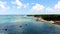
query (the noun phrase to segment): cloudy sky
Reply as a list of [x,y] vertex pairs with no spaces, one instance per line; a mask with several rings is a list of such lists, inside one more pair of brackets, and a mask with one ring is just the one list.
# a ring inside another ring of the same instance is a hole
[[11,14],[16,15],[19,14],[17,15],[24,14],[60,14],[60,0],[0,0],[0,15],[7,15],[5,14],[9,15],[13,15]]

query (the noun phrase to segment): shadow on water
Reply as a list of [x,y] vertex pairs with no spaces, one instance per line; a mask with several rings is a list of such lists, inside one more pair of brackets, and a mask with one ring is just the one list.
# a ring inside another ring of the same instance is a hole
[[8,28],[4,30],[7,31],[8,34],[60,34],[60,28],[59,28],[54,25],[46,23],[40,22],[42,23],[34,23],[32,22],[26,23],[25,22],[23,23],[22,24],[18,26],[16,25],[11,25],[6,27]]

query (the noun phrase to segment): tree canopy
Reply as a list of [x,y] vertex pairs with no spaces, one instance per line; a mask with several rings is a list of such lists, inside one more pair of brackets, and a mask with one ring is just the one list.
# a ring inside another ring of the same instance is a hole
[[32,16],[37,17],[41,17],[45,20],[60,20],[60,15],[29,15]]

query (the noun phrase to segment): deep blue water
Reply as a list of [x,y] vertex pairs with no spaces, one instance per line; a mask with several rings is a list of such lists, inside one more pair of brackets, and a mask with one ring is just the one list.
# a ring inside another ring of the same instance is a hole
[[40,21],[40,22],[35,21],[35,18],[34,17],[30,17],[18,16],[0,16],[0,34],[60,34],[60,26],[56,26],[56,25],[43,22]]

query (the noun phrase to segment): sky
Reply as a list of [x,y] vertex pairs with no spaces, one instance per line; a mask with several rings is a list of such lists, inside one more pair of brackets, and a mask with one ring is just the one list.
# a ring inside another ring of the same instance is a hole
[[60,14],[60,0],[0,0],[0,15],[15,15],[28,14]]

